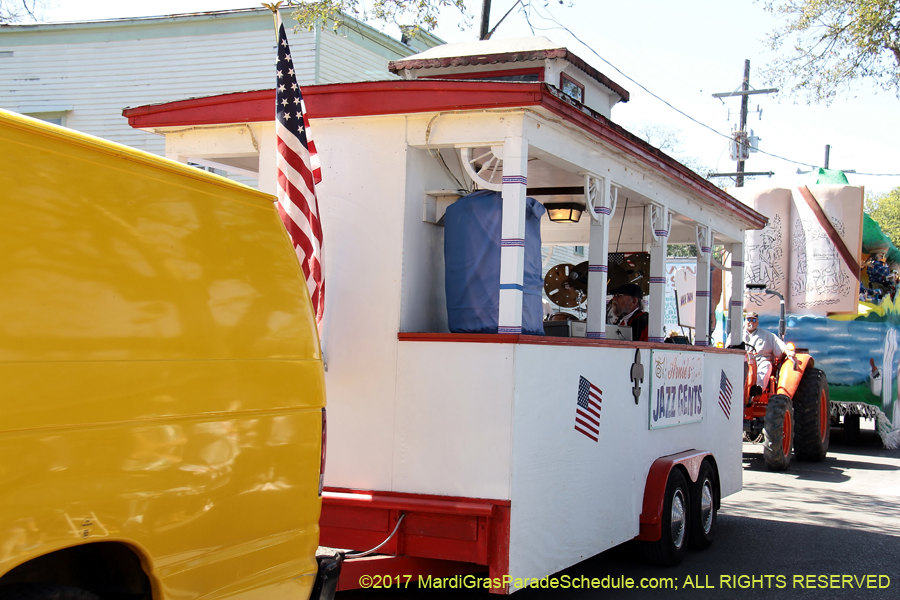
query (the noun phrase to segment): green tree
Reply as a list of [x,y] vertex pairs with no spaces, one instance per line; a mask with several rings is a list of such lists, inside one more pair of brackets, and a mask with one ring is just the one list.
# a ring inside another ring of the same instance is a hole
[[864,205],[864,212],[879,224],[882,231],[892,242],[896,246],[900,247],[900,186],[890,191],[882,194],[867,193]]
[[841,91],[848,91],[857,80],[866,79],[900,96],[900,3],[896,0],[764,0],[765,9],[783,20],[784,24],[769,34],[769,43],[778,56],[763,73],[769,81],[789,90],[792,94],[805,96],[807,103],[822,102],[829,104]]
[[[399,26],[408,35],[413,36],[420,29],[430,30],[436,28],[441,10],[445,8],[456,9],[459,15],[461,29],[468,29],[472,23],[472,17],[466,8],[467,0],[368,0],[288,0],[287,5],[297,8],[292,16],[298,21],[300,27],[309,30],[319,27],[324,28],[329,25],[336,30],[343,25],[342,15],[349,15],[360,21]],[[566,0],[515,0],[510,4],[504,3],[505,12],[500,18],[495,20],[492,28],[488,26],[491,21],[491,0],[476,0],[483,21],[482,34],[485,39],[489,38],[500,24],[517,8],[529,22],[535,5],[546,7],[553,1],[566,5]]]
[[372,0],[370,4],[359,0],[313,0],[305,2],[292,1],[287,4],[296,8],[293,15],[301,27],[311,30],[317,27],[325,28],[329,23],[337,30],[343,23],[342,14],[349,15],[361,21],[396,25],[414,32],[420,28],[433,29],[437,24],[439,14],[442,8],[452,7],[457,9],[465,26],[469,26],[472,19],[466,9],[465,0]]

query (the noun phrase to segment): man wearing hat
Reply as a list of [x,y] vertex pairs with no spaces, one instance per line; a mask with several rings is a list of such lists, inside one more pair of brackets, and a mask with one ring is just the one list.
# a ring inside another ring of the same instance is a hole
[[[758,324],[758,313],[750,311],[745,314],[745,326],[742,341],[755,352],[755,359],[757,363],[757,385],[764,389],[769,377],[775,361],[787,348],[786,344],[777,336],[767,330],[759,329]],[[727,347],[731,345],[730,335],[726,343]]]
[[643,293],[640,287],[635,284],[628,283],[620,286],[610,291],[613,296],[614,316],[610,324],[632,327],[632,339],[636,341],[648,341],[648,314],[642,310]]

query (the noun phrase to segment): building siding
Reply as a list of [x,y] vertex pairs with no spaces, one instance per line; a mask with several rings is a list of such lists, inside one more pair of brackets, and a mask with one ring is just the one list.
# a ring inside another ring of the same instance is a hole
[[[121,113],[123,108],[247,90],[271,88],[274,82],[274,41],[270,30],[262,31],[180,37],[86,42],[8,47],[0,35],[0,51],[11,50],[13,57],[1,59],[3,67],[0,71],[0,107],[31,114],[68,108],[64,124],[74,129],[159,154],[164,154],[164,138],[132,129]],[[313,33],[294,34],[291,53],[299,59],[298,80],[303,84],[313,83],[315,74]]]
[[359,46],[340,32],[325,30],[320,33],[319,39],[320,47],[319,83],[323,84],[392,79],[397,78],[387,70],[388,62],[397,58],[389,58],[371,49]]
[[[275,83],[275,32],[269,11],[257,10],[113,21],[4,27],[0,32],[0,108],[45,118],[64,110],[64,126],[164,156],[164,137],[131,128],[121,112],[126,108],[257,89],[271,89]],[[412,49],[359,23],[352,31],[289,32],[292,55],[300,85],[394,78],[387,70],[387,62],[414,53]],[[286,11],[282,14],[288,28],[292,23]],[[234,177],[243,182],[253,182],[245,177]],[[322,42],[317,55],[317,37]]]

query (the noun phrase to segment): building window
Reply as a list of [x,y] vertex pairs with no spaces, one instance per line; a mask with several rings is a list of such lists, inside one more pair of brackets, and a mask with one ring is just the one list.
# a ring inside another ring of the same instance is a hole
[[67,110],[60,110],[56,111],[33,111],[23,112],[22,114],[53,124],[61,126],[66,126],[66,116],[69,111]]
[[560,75],[560,88],[563,93],[576,100],[581,103],[584,103],[584,93],[585,89],[584,86],[562,72]]
[[578,256],[585,256],[585,246],[575,246],[574,249],[574,254]]

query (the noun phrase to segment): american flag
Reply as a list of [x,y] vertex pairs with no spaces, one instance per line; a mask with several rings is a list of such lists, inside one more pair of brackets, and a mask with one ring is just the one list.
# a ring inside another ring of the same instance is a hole
[[599,441],[600,414],[602,398],[602,391],[591,383],[585,377],[580,376],[574,427],[576,431],[581,433],[596,442]]
[[722,370],[720,384],[719,404],[728,420],[730,418],[732,391],[732,385],[725,374],[724,370]]
[[285,29],[279,13],[275,11],[276,26],[278,31],[278,58],[276,64],[277,79],[276,84],[277,187],[278,211],[292,241],[306,280],[320,334],[324,307],[324,278],[322,266],[322,248],[323,240],[319,209],[314,186],[321,181],[321,168],[312,137],[301,92],[297,83]]

